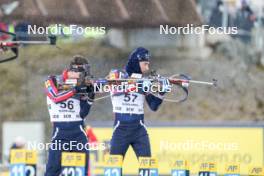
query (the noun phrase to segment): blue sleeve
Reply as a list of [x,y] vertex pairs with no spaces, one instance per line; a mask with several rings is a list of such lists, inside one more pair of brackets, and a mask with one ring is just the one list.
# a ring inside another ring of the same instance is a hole
[[148,105],[152,111],[157,111],[159,107],[163,100],[162,99],[155,96],[151,94],[147,94],[149,95],[145,95],[147,96],[145,97]]
[[86,100],[80,100],[80,116],[81,118],[85,118],[88,114],[90,110],[91,106],[91,103],[87,103],[89,102]]

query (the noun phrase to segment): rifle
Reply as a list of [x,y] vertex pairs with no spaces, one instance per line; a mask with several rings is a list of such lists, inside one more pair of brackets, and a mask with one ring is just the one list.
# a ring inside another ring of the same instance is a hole
[[15,59],[18,58],[19,54],[19,46],[26,44],[33,45],[45,45],[47,44],[52,45],[56,45],[56,37],[54,36],[48,36],[49,40],[43,41],[18,41],[17,39],[17,35],[14,33],[8,32],[0,29],[0,33],[6,34],[11,36],[12,38],[12,40],[10,41],[0,41],[0,50],[1,48],[4,52],[8,50],[11,50],[14,55],[10,57],[4,58],[0,58],[0,63],[7,62]]
[[[190,84],[197,84],[210,86],[217,87],[217,80],[213,78],[211,82],[206,81],[192,80],[191,77],[185,74],[175,74],[169,77],[165,77],[155,74],[151,73],[151,75],[147,77],[143,78],[137,78],[119,79],[115,79],[103,78],[95,79],[91,77],[87,78],[83,81],[79,81],[75,79],[66,80],[65,84],[61,85],[60,89],[66,90],[74,87],[80,85],[93,86],[95,91],[99,97],[99,98],[94,99],[96,100],[103,99],[108,97],[111,95],[100,97],[100,94],[105,93],[97,91],[96,86],[117,85],[121,85],[124,83],[123,85],[128,84],[138,83],[144,81],[144,80],[148,80],[152,82],[152,84],[160,84],[162,80],[167,79],[168,79],[173,88],[171,92],[168,92],[165,96],[165,101],[174,102],[182,102],[187,100],[189,93],[189,92],[188,88]],[[183,97],[179,99],[179,98],[175,96],[178,95],[179,89],[177,88],[180,88],[184,93]],[[149,92],[152,94],[158,97],[160,92]],[[80,83],[82,82],[83,84]]]

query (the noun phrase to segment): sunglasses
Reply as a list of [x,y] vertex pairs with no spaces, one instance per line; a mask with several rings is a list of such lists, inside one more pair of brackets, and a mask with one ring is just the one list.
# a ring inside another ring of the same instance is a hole
[[84,72],[88,74],[90,74],[90,65],[89,64],[85,64],[83,65],[71,65],[70,71],[79,72]]

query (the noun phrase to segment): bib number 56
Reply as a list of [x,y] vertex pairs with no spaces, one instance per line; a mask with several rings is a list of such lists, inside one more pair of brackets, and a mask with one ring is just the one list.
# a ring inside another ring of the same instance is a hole
[[68,100],[70,101],[60,103],[60,107],[62,108],[66,108],[70,109],[70,110],[74,108],[74,104],[72,103],[75,103],[71,100]]

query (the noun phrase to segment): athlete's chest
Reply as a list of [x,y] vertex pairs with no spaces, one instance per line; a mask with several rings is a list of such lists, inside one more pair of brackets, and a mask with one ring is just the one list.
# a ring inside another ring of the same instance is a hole
[[47,103],[51,121],[56,121],[60,122],[67,121],[78,121],[82,120],[80,116],[80,99],[70,98],[68,100],[58,103],[54,103],[48,96],[47,98]]
[[145,96],[139,93],[125,93],[127,94],[116,95],[112,95],[111,98],[113,107],[113,111],[117,113],[143,114],[144,112],[144,107],[143,109]]

